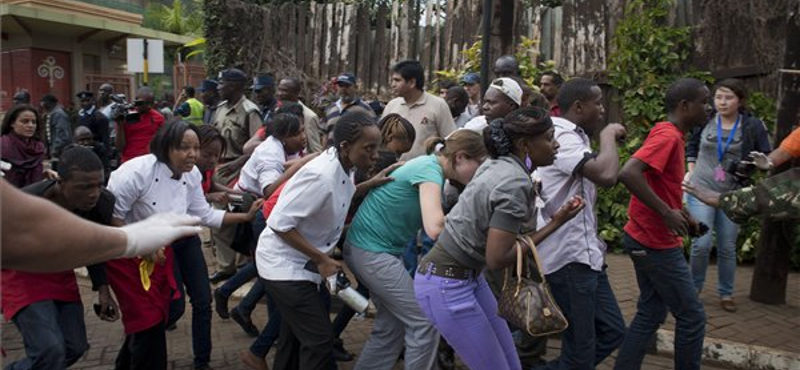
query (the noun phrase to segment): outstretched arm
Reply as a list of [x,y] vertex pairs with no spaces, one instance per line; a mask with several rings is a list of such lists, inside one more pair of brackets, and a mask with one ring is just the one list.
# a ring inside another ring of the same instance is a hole
[[198,233],[201,228],[189,225],[197,225],[200,220],[193,217],[174,215],[157,215],[144,221],[121,228],[104,226],[85,220],[46,200],[26,194],[9,184],[4,180],[0,180],[0,191],[2,195],[2,268],[15,269],[36,272],[55,272],[92,264],[116,258],[150,254],[176,239]]

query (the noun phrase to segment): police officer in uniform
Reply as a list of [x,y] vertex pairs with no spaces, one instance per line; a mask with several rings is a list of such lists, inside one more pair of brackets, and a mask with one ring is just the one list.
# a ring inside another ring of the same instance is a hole
[[176,115],[183,117],[189,122],[199,126],[203,124],[204,106],[202,102],[195,98],[195,89],[191,86],[185,86],[180,95],[175,107],[173,109]]
[[[261,111],[255,103],[245,97],[244,92],[249,79],[244,72],[238,69],[228,69],[220,73],[218,90],[223,101],[219,104],[212,120],[213,124],[221,133],[226,143],[226,148],[221,157],[220,164],[216,172],[216,181],[227,186],[232,186],[249,156],[243,154],[243,147],[262,125]],[[210,278],[211,282],[215,283],[225,280],[233,275],[236,270],[236,252],[230,248],[235,232],[235,227],[224,226],[213,233],[213,237],[216,250],[217,270]]]
[[110,139],[109,134],[109,123],[108,118],[97,109],[93,93],[89,91],[82,91],[76,95],[80,102],[81,109],[78,114],[78,126],[84,126],[90,129],[93,135],[93,141],[100,143],[106,148],[108,148]]
[[275,97],[275,87],[274,80],[271,76],[265,75],[253,77],[252,96],[254,101],[258,104],[262,114],[262,121],[266,124],[274,113],[274,112],[277,107],[277,100]]
[[202,83],[198,90],[201,94],[200,99],[204,105],[203,119],[202,120],[204,124],[213,124],[212,120],[220,100],[218,89],[218,81],[211,79],[202,80]]

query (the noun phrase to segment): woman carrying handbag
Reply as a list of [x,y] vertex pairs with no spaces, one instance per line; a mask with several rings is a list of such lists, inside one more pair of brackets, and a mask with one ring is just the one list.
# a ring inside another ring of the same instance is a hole
[[[483,131],[484,141],[492,158],[481,165],[446,220],[444,229],[434,248],[423,258],[415,278],[415,293],[421,308],[427,317],[451,345],[471,370],[501,370],[522,369],[507,323],[498,316],[498,304],[481,272],[484,268],[501,269],[514,265],[517,260],[516,239],[523,223],[531,218],[534,193],[530,173],[538,166],[550,165],[554,160],[559,144],[554,140],[552,122],[546,111],[540,108],[525,108],[511,113],[503,120],[495,120]],[[575,198],[560,209],[548,225],[530,235],[535,244],[540,241],[578,213],[583,206],[581,198]]]

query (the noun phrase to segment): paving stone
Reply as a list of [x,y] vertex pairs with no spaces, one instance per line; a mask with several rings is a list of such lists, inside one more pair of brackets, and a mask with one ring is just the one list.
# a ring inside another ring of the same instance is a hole
[[[715,289],[717,269],[712,265],[708,270],[706,289],[701,295],[708,315],[707,336],[736,342],[747,343],[800,354],[800,335],[796,335],[800,327],[800,273],[791,273],[789,280],[789,296],[785,305],[771,306],[750,301],[746,296],[752,274],[752,267],[746,266],[737,268],[736,285],[736,301],[740,311],[736,313],[728,313],[719,308]],[[85,319],[91,348],[83,358],[71,368],[79,370],[111,369],[124,338],[121,322],[110,323],[99,320],[90,309],[96,298],[96,293],[91,291],[89,279],[79,279],[83,304],[87,308]],[[220,319],[214,312],[212,324],[212,337],[214,345],[211,365],[218,370],[244,370],[237,353],[248,348],[253,339],[244,334],[234,321]],[[629,323],[635,313],[638,289],[630,260],[626,256],[612,255],[608,258],[610,280],[625,318]],[[191,369],[191,306],[187,303],[186,313],[178,324],[178,329],[167,333],[170,369]],[[369,335],[373,320],[369,318],[355,318],[342,335],[347,350],[356,353],[360,351]],[[24,348],[21,337],[14,324],[4,323],[2,327],[2,346],[7,355],[2,362],[7,364],[24,356]],[[648,354],[642,369],[672,369],[672,359]],[[253,314],[253,320],[258,326],[267,322],[266,305],[260,304]],[[560,344],[559,340],[550,340],[547,358],[552,359],[558,355]],[[616,353],[599,365],[598,369],[612,369]],[[340,363],[340,370],[351,370],[355,362]],[[674,319],[669,317],[663,328],[674,330]],[[207,261],[214,261],[208,248],[204,248]],[[274,351],[270,351],[267,361],[272,362]],[[231,303],[231,308],[237,303],[235,298]],[[402,364],[398,364],[394,369],[402,369]],[[703,369],[715,369],[704,365]],[[467,369],[461,364],[460,369]]]

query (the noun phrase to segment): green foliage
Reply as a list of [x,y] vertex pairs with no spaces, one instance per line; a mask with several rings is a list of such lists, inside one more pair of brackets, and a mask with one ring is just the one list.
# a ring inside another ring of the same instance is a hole
[[[538,64],[536,63],[539,52],[539,40],[523,37],[515,49],[514,55],[518,62],[522,79],[531,87],[536,89],[538,76],[543,72],[549,70],[555,70],[555,62],[551,60],[545,61]],[[459,81],[464,74],[471,72],[480,73],[482,40],[478,37],[476,41],[467,49],[461,52],[465,59],[464,63],[457,68],[452,68],[448,70],[440,70],[435,72],[436,77],[429,86],[436,86],[436,82],[449,80],[452,81]]]
[[182,44],[182,48],[187,48],[191,50],[186,54],[185,58],[188,59],[197,56],[201,56],[205,53],[206,47],[206,38],[201,37],[183,45]]
[[[619,93],[623,111],[624,123],[628,131],[627,140],[620,150],[620,160],[623,164],[636,149],[640,147],[654,123],[665,119],[663,100],[666,88],[675,80],[689,75],[709,82],[710,74],[688,69],[687,64],[692,48],[690,27],[675,27],[668,25],[667,20],[672,0],[631,0],[626,5],[623,17],[618,24],[612,39],[614,51],[609,58],[609,82]],[[621,184],[611,188],[599,190],[597,205],[600,237],[613,247],[619,247],[623,227],[627,220],[627,207],[630,194]]]
[[747,109],[764,122],[769,132],[775,132],[777,119],[777,102],[762,92],[752,92],[747,99]]
[[193,35],[197,36],[202,35],[203,25],[202,0],[190,0],[188,6],[181,0],[174,0],[171,7],[155,2],[151,2],[145,10],[143,22],[143,26],[149,28],[181,35]]
[[609,58],[609,69],[611,84],[620,92],[627,126],[649,127],[652,123],[664,118],[663,98],[666,89],[676,78],[690,76],[710,81],[710,74],[685,69],[692,48],[691,41],[691,32],[689,27],[674,27],[667,25],[667,16],[673,0],[632,0],[626,5],[624,18],[618,24],[613,37],[614,51]]

